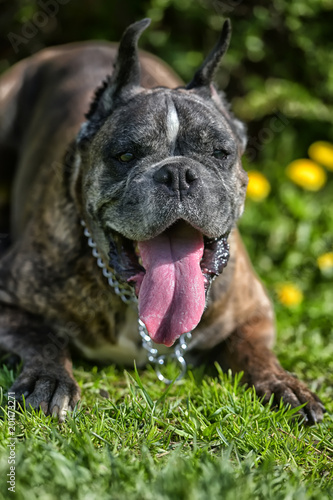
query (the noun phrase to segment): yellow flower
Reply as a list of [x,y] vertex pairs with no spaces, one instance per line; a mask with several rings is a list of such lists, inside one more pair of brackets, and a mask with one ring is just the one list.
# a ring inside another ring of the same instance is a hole
[[328,142],[322,141],[317,141],[312,144],[309,148],[308,153],[310,158],[315,161],[323,165],[329,169],[333,171],[333,144]]
[[267,197],[271,189],[270,184],[266,177],[261,173],[257,171],[248,171],[249,181],[247,191],[247,196],[255,201],[261,201]]
[[317,258],[317,264],[321,271],[324,271],[333,269],[333,252],[328,252],[321,255]]
[[327,179],[325,170],[319,165],[312,161],[308,159],[299,159],[290,163],[287,167],[286,172],[289,178],[296,184],[308,190],[313,191],[317,191],[323,187]]
[[303,300],[303,293],[299,288],[294,285],[289,283],[284,283],[286,284],[281,284],[277,286],[278,298],[281,303],[286,306],[296,306],[300,304]]

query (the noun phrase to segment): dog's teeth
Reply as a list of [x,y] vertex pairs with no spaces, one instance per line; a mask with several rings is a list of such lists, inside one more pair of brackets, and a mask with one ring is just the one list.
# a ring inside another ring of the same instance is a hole
[[138,261],[141,266],[143,266],[143,262],[141,256],[138,256]]

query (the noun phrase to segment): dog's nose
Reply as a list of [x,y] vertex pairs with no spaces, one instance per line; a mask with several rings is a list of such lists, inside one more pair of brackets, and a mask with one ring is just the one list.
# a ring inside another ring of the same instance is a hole
[[175,165],[169,164],[162,167],[155,173],[153,177],[156,183],[163,185],[168,188],[169,194],[174,194],[182,196],[188,194],[191,188],[196,184],[198,180],[198,176],[196,172],[192,168],[188,167],[182,167]]

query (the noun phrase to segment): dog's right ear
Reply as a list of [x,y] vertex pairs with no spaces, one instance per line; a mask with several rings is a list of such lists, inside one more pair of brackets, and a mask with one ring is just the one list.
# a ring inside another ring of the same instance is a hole
[[189,90],[194,89],[198,90],[203,89],[209,90],[210,85],[213,83],[213,78],[216,71],[219,65],[221,60],[226,52],[228,48],[231,36],[231,22],[227,18],[223,25],[221,33],[218,42],[210,53],[206,58],[201,66],[197,71],[191,81],[186,87]]
[[103,122],[109,115],[117,102],[122,98],[128,98],[130,94],[136,92],[140,87],[140,81],[141,71],[137,47],[138,41],[141,34],[149,25],[151,21],[148,17],[129,26],[125,31],[122,37],[119,45],[117,58],[114,67],[113,75],[106,78],[101,87],[96,90],[94,98],[89,111],[86,115],[87,121],[82,126],[78,136],[78,142],[92,136],[96,132]]

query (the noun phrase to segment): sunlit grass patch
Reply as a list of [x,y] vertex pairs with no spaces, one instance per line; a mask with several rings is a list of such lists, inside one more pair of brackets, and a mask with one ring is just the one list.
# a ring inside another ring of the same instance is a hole
[[[190,371],[180,384],[167,388],[156,379],[153,370],[137,372],[130,370],[125,372],[110,367],[95,371],[79,368],[74,371],[81,386],[85,388],[82,403],[66,423],[59,425],[56,420],[37,412],[17,413],[16,498],[23,499],[83,498],[150,499],[235,498],[246,499],[256,495],[260,498],[267,498],[267,490],[276,498],[284,499],[288,495],[316,498],[329,498],[333,467],[331,443],[332,420],[328,417],[325,424],[317,428],[305,428],[292,418],[296,411],[281,406],[276,412],[262,405],[252,389],[241,385],[241,376],[232,377],[219,371],[215,377],[204,376],[201,370]],[[7,471],[6,416],[1,425],[2,439],[0,465],[1,475]],[[96,386],[103,387],[110,397],[106,398],[95,391]],[[1,492],[5,495],[7,485],[3,483]]]

